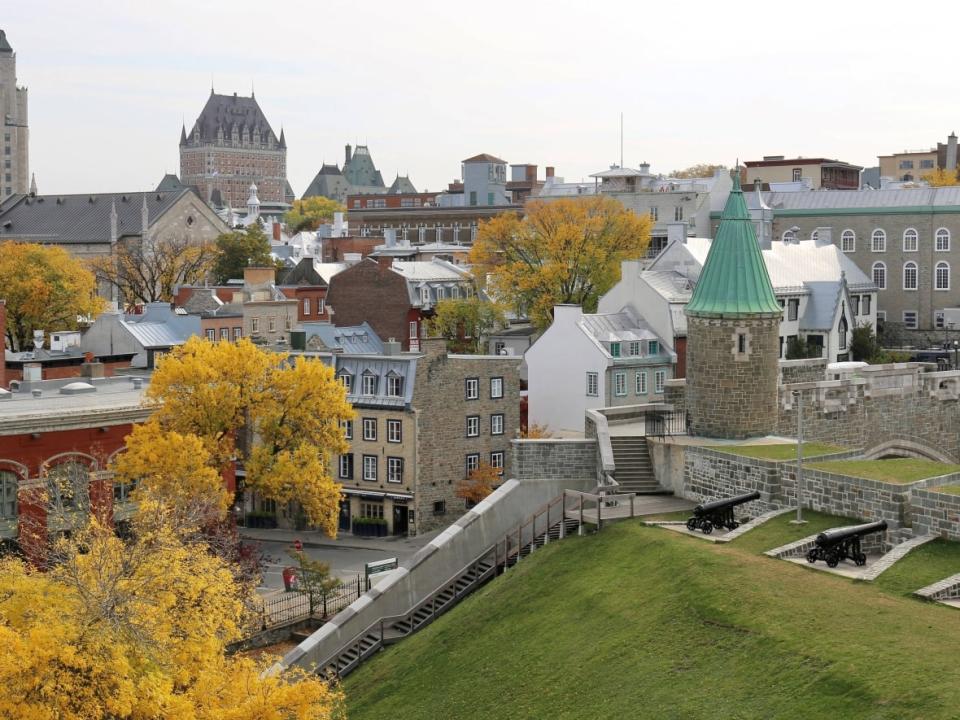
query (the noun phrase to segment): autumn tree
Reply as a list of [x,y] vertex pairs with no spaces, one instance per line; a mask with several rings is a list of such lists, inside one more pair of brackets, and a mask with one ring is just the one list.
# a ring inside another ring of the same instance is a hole
[[726,166],[712,164],[700,163],[682,170],[675,170],[670,173],[670,177],[681,179],[709,178],[714,176],[718,170],[723,170]]
[[493,492],[494,485],[500,484],[502,480],[499,470],[488,463],[482,461],[475,469],[471,470],[467,477],[459,481],[456,487],[456,494],[470,503],[476,504],[480,502]]
[[248,267],[271,267],[276,265],[272,257],[269,239],[257,222],[243,230],[235,230],[219,235],[215,241],[216,251],[212,266],[212,274],[215,283],[223,284],[232,279],[243,277],[244,269]]
[[430,332],[447,339],[448,349],[452,352],[477,354],[482,352],[482,341],[494,330],[506,325],[505,315],[501,306],[474,295],[468,298],[446,299],[438,302],[435,309],[436,314],[430,321]]
[[932,171],[921,176],[921,179],[926,182],[932,187],[953,186],[960,185],[960,181],[956,171],[951,171],[941,168],[937,168]]
[[646,215],[638,215],[628,210],[617,200],[607,196],[530,202],[524,219],[515,213],[504,213],[482,223],[470,254],[477,279],[489,278],[487,289],[489,295],[527,315],[538,328],[543,329],[550,324],[554,305],[568,303],[581,305],[586,312],[594,312],[599,298],[619,280],[621,260],[641,258],[649,242],[651,219]]
[[171,301],[177,285],[199,283],[206,279],[213,265],[217,252],[214,243],[196,241],[184,235],[162,235],[153,233],[142,239],[133,239],[118,243],[110,256],[99,257],[90,261],[90,266],[100,283],[113,287],[126,306],[144,303]]
[[334,377],[333,370],[318,360],[301,357],[290,363],[285,355],[261,350],[245,338],[236,343],[211,343],[196,337],[160,360],[147,391],[148,400],[157,407],[150,421],[166,431],[198,436],[210,458],[211,466],[221,470],[236,458],[246,471],[245,488],[281,505],[295,500],[302,508],[309,524],[322,527],[331,537],[336,534],[340,492],[330,473],[332,457],[348,449],[341,424],[355,414],[347,401],[345,389]]
[[60,247],[7,241],[0,244],[0,298],[6,299],[6,336],[13,351],[20,351],[32,346],[33,332],[37,330],[65,330],[77,328],[81,318],[94,316],[104,309],[104,301],[96,295],[96,281],[94,275],[82,263]]
[[315,230],[322,224],[332,221],[335,212],[346,212],[345,206],[334,200],[321,196],[314,196],[299,200],[295,200],[292,207],[284,216],[284,222],[291,231],[296,233],[305,230]]
[[342,584],[341,580],[331,575],[330,565],[325,562],[311,558],[301,550],[293,550],[287,554],[297,562],[299,572],[297,590],[308,595],[311,616],[317,608],[322,609],[324,617],[327,613],[326,602]]

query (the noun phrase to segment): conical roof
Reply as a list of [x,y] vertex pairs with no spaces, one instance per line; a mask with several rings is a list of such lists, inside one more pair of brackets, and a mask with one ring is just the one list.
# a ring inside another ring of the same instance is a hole
[[738,174],[734,176],[732,189],[721,217],[721,221],[695,288],[685,310],[688,316],[712,318],[734,318],[759,315],[778,316],[783,312],[776,298],[756,236],[756,232],[745,203]]
[[13,50],[6,38],[5,32],[0,28],[0,53],[8,54],[12,54]]

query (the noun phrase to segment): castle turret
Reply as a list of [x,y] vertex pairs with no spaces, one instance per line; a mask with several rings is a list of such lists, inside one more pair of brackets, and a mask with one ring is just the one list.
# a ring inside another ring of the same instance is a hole
[[733,185],[714,240],[685,313],[687,317],[687,404],[692,434],[711,437],[740,438],[770,434],[775,430],[777,419],[777,385],[779,346],[779,325],[783,312],[775,296],[740,185],[739,172],[733,175]]

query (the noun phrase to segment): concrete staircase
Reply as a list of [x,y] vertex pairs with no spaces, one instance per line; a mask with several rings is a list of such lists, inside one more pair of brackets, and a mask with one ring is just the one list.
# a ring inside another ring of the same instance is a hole
[[643,494],[657,494],[667,492],[656,481],[645,437],[631,436],[612,436],[610,439],[614,457],[615,466],[614,477],[619,485],[617,492]]

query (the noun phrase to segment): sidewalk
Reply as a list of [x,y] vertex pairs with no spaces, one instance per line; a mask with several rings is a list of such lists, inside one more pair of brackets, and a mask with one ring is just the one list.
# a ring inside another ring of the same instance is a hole
[[398,536],[379,538],[366,538],[355,536],[350,533],[339,533],[335,539],[329,537],[321,531],[247,528],[241,527],[239,530],[241,538],[254,541],[293,544],[294,540],[299,539],[305,547],[332,547],[365,550],[374,550],[390,553],[401,549],[414,552],[422,547],[439,534],[444,528],[435,530],[412,537]]

